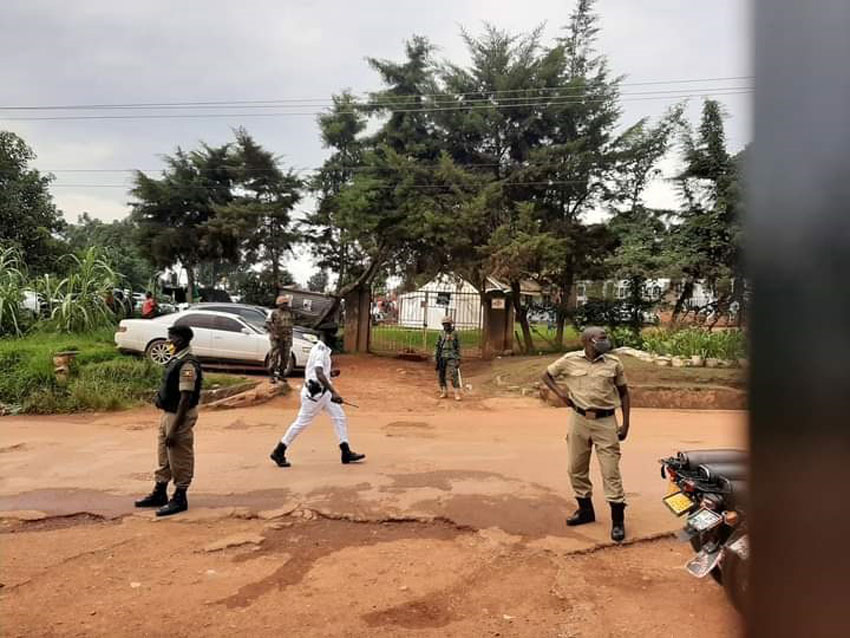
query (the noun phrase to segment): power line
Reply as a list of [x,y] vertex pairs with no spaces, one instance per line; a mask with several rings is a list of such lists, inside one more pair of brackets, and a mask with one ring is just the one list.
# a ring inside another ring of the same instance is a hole
[[[321,97],[317,98],[283,98],[264,100],[226,100],[159,102],[73,104],[55,105],[0,105],[0,110],[24,111],[60,110],[138,109],[145,108],[192,107],[202,106],[219,107],[230,105],[234,106],[296,104],[319,102],[323,104],[333,104],[332,98]],[[569,90],[585,90],[585,87],[576,87],[569,84],[555,87],[542,87],[530,89],[509,89],[494,91],[480,91],[464,93],[410,94],[392,95],[393,100],[409,98],[435,97],[437,98],[475,96],[485,94],[490,97],[527,92],[545,92]],[[753,80],[755,76],[729,76],[725,77],[684,79],[615,83],[616,87],[633,86],[652,86]],[[379,90],[371,94],[380,94]],[[360,95],[371,96],[366,93]],[[391,99],[385,95],[384,99]]]
[[[588,184],[590,181],[580,180],[550,180],[548,181],[501,182],[501,186],[547,186],[570,185],[577,185]],[[443,189],[450,190],[456,187],[452,185],[432,184],[404,184],[400,183],[379,185],[375,187],[391,189],[395,188],[416,189]],[[127,189],[127,185],[113,184],[60,184],[51,184],[51,188],[55,187],[74,188],[118,188]]]
[[[350,112],[377,110],[385,107],[430,105],[426,108],[436,108],[442,106],[453,106],[462,107],[481,104],[524,103],[532,104],[555,100],[571,99],[578,101],[588,99],[579,93],[586,91],[586,87],[560,88],[522,90],[528,92],[550,90],[563,92],[556,95],[531,95],[504,97],[493,94],[478,93],[474,94],[450,94],[434,95],[434,101],[419,102],[428,95],[404,96],[386,96],[381,99],[355,104]],[[131,106],[125,105],[56,108],[44,107],[40,111],[59,110],[105,110],[134,111],[188,110],[190,108],[203,108],[230,109],[241,108],[254,109],[323,107],[331,106],[323,100],[310,103],[289,104],[272,101],[246,103],[232,102],[213,105],[193,104],[171,104]],[[653,91],[638,91],[617,93],[616,97],[626,97],[659,94],[673,96],[680,93],[686,94],[698,89],[692,87],[684,89],[668,89]],[[711,87],[711,92],[726,91],[755,90],[751,86]],[[21,109],[0,107],[0,110],[16,111]],[[480,97],[462,97],[465,95],[475,95]],[[458,103],[457,98],[463,99]]]
[[[80,120],[134,120],[157,119],[209,119],[267,117],[312,116],[327,114],[327,111],[283,111],[272,113],[194,113],[111,115],[68,115],[46,116],[17,116],[1,118],[5,121],[57,121]],[[406,113],[427,113],[472,110],[498,110],[514,108],[526,108],[556,106],[568,106],[574,104],[585,104],[604,103],[615,99],[614,97],[603,99],[560,99],[555,97],[550,99],[520,104],[493,104],[465,106],[461,105],[446,107],[430,107],[411,109],[390,109],[389,114]],[[672,94],[640,97],[618,97],[618,101],[634,101],[682,99],[694,97],[708,97],[742,95],[752,94],[753,88],[731,88],[720,91],[673,95]],[[336,114],[360,114],[363,108],[347,111],[337,111]]]

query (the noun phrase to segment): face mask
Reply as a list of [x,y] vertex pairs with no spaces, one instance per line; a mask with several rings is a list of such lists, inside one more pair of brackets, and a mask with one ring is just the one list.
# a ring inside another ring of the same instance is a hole
[[597,339],[592,341],[594,348],[599,355],[604,354],[608,352],[612,349],[612,345],[610,341],[606,337],[601,339]]

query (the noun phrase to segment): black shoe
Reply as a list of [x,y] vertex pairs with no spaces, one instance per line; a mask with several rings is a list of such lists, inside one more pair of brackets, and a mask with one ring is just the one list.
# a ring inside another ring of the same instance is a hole
[[291,464],[286,460],[285,454],[287,446],[281,442],[279,442],[276,447],[271,454],[270,457],[279,467],[290,467]]
[[186,488],[176,488],[172,497],[165,506],[156,511],[156,517],[161,517],[168,516],[188,510],[188,503],[186,495]]
[[277,377],[273,376],[269,379],[270,384],[276,384],[277,382]]
[[147,496],[142,499],[135,501],[135,507],[141,508],[158,507],[166,505],[168,501],[167,490],[167,483],[163,483],[157,482],[152,492]]
[[610,504],[612,519],[611,539],[616,542],[621,542],[625,539],[624,510],[627,504],[623,503],[617,503],[611,502]]
[[346,464],[359,461],[365,458],[365,454],[359,454],[351,450],[348,443],[341,443],[339,446],[341,450],[341,463]]
[[595,522],[595,514],[591,498],[577,497],[578,509],[574,512],[572,516],[566,519],[566,524],[569,526],[576,526]]

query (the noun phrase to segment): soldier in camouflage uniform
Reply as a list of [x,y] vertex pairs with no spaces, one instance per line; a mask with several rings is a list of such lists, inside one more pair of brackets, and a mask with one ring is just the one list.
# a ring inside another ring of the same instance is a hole
[[458,335],[454,329],[452,317],[447,316],[442,319],[443,331],[438,338],[435,350],[435,358],[441,392],[440,398],[447,398],[447,375],[451,378],[456,402],[461,400],[461,387],[459,375],[460,358],[460,347]]
[[278,379],[283,377],[289,361],[293,337],[294,317],[290,307],[292,299],[290,295],[279,295],[276,300],[276,308],[266,322],[271,346],[269,356],[269,371],[271,383],[276,383]]

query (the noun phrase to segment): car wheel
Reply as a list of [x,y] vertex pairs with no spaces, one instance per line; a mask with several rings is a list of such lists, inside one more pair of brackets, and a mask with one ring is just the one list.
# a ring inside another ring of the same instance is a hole
[[166,365],[171,359],[173,355],[170,347],[167,341],[163,339],[158,339],[151,342],[146,348],[145,355],[150,361],[158,365]]
[[287,377],[291,376],[295,369],[296,365],[295,355],[291,352],[286,367],[283,373],[283,377]]

